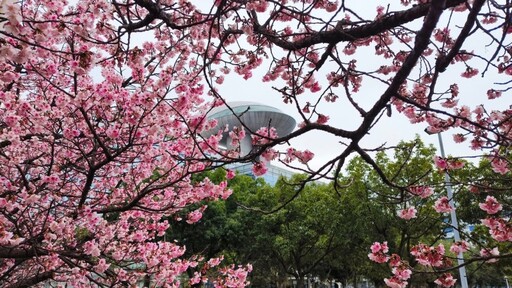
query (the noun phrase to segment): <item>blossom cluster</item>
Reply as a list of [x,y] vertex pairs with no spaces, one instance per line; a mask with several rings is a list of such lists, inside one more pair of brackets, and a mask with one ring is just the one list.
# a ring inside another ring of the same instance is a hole
[[372,253],[368,254],[369,259],[375,262],[379,263],[383,263],[387,262],[390,258],[387,254],[389,250],[387,243],[388,242],[379,243],[381,242],[374,242],[371,247],[371,252]]
[[481,220],[481,223],[488,228],[489,228],[489,232],[492,238],[500,242],[508,241],[512,241],[512,224],[508,221],[502,218],[494,217],[490,217]]
[[[385,278],[384,281],[387,286],[393,288],[405,288],[408,284],[408,280],[412,276],[412,271],[406,261],[403,261],[399,255],[393,254],[390,256],[387,255],[389,249],[386,242],[374,242],[371,247],[371,253],[367,256],[373,261],[379,263],[384,263],[389,262],[393,276],[389,278]],[[415,245],[411,250],[411,254],[415,257],[417,262],[421,265],[440,268],[447,267],[452,264],[449,259],[445,257],[445,251],[444,247],[441,243],[436,247],[431,247],[424,244]],[[450,273],[442,273],[434,282],[443,287],[451,287],[455,285],[456,281]],[[468,243],[462,242],[451,247],[455,250],[466,251]]]
[[446,263],[446,259],[444,256],[445,252],[444,245],[440,244],[436,247],[431,247],[424,244],[419,244],[411,248],[411,255],[415,256],[416,260],[420,264],[425,266],[438,267],[443,267]]
[[400,256],[396,254],[392,254],[390,257],[390,265],[392,269],[393,277],[384,279],[385,284],[389,287],[394,288],[405,288],[408,284],[408,279],[412,276],[412,272],[407,263],[401,260]]

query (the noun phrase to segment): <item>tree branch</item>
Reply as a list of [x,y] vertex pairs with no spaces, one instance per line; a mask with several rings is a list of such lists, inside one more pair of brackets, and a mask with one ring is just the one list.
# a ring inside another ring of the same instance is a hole
[[479,12],[486,1],[487,0],[476,0],[473,4],[471,11],[468,16],[465,24],[460,33],[453,46],[449,52],[445,57],[439,57],[437,61],[436,66],[439,72],[444,72],[455,56],[459,53],[460,49],[465,41],[469,34],[476,21]]
[[[330,44],[342,42],[348,42],[373,36],[386,31],[420,18],[426,16],[432,7],[436,5],[439,1],[433,1],[430,3],[418,5],[412,8],[385,16],[374,21],[368,24],[348,29],[338,29],[316,32],[309,36],[293,42],[284,40],[279,36],[274,35],[268,31],[265,27],[258,24],[257,20],[254,20],[254,31],[266,37],[268,41],[286,50],[297,50],[309,47],[321,43]],[[465,2],[465,0],[449,0],[447,1],[442,1],[446,4],[441,8],[441,11],[448,8],[456,6]]]
[[30,287],[41,282],[51,279],[53,276],[53,270],[51,271],[46,272],[42,273],[39,273],[32,277],[19,280],[15,284],[5,287],[8,288],[21,288]]

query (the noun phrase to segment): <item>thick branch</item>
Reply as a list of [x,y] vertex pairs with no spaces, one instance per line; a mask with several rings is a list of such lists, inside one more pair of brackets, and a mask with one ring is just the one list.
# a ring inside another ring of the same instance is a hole
[[[254,28],[255,32],[263,35],[272,43],[286,50],[298,50],[322,43],[330,44],[367,38],[397,27],[427,15],[432,5],[440,2],[434,0],[430,3],[418,5],[407,10],[398,12],[392,14],[378,19],[368,24],[348,29],[337,29],[326,31],[317,32],[294,42],[285,40],[276,35],[272,35],[264,26],[254,23]],[[442,10],[462,4],[466,0],[448,0],[442,8]]]
[[0,247],[0,259],[4,259],[8,258],[13,259],[26,259],[34,257],[37,255],[45,255],[48,254],[44,251],[37,251],[37,253],[35,252],[33,248],[21,249],[23,248],[18,248]]
[[142,28],[147,27],[153,20],[158,19],[162,20],[168,27],[174,29],[179,30],[197,25],[203,23],[210,21],[215,18],[208,17],[200,21],[193,21],[190,23],[183,25],[176,24],[173,20],[170,14],[166,13],[161,7],[157,0],[156,4],[151,0],[135,0],[135,3],[140,6],[145,8],[149,13],[145,18],[140,21],[135,23],[131,23],[127,25],[120,26],[130,32]]
[[10,288],[20,288],[31,287],[34,285],[47,280],[51,279],[53,276],[53,271],[47,271],[49,272],[40,273],[36,274],[36,275],[29,278],[27,278],[21,279],[14,284],[7,287]]

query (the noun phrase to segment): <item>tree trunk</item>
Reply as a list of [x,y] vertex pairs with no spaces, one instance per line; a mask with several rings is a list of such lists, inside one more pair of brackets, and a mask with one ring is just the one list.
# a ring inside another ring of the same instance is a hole
[[146,275],[144,276],[143,287],[145,287],[149,288],[151,284],[151,279],[150,275]]
[[305,288],[304,281],[304,275],[298,275],[297,280],[297,284],[296,288]]

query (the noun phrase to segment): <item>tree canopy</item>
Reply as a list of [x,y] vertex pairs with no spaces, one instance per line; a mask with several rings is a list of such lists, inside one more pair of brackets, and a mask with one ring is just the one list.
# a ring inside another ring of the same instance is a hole
[[[299,288],[308,283],[333,281],[356,286],[363,281],[372,281],[376,287],[386,284],[383,280],[390,275],[386,264],[375,265],[368,256],[369,248],[375,241],[386,241],[389,250],[405,261],[413,273],[408,282],[414,286],[434,285],[437,278],[435,272],[443,268],[425,266],[410,252],[419,241],[436,246],[443,245],[448,260],[455,261],[456,254],[450,247],[457,247],[451,234],[447,232],[452,227],[447,222],[448,216],[435,212],[435,197],[411,196],[385,184],[373,168],[359,156],[349,162],[339,181],[351,184],[341,188],[332,183],[316,182],[307,184],[291,203],[289,199],[295,196],[295,189],[299,189],[306,175],[297,175],[288,179],[281,179],[273,188],[261,180],[244,175],[237,176],[228,182],[228,187],[234,190],[232,196],[225,201],[212,202],[200,221],[193,225],[179,225],[186,237],[179,237],[178,241],[186,246],[189,254],[202,252],[210,257],[225,255],[226,261],[236,264],[249,262],[254,265],[250,278],[252,287],[286,286],[295,283]],[[510,273],[510,259],[503,259],[490,265],[483,265],[486,260],[475,261],[472,257],[479,254],[481,248],[490,245],[498,245],[500,251],[509,251],[511,247],[507,243],[498,244],[485,233],[486,226],[475,220],[483,215],[473,215],[475,204],[482,202],[482,195],[464,188],[462,179],[476,179],[486,174],[481,170],[489,164],[485,161],[479,165],[468,163],[451,175],[462,229],[462,238],[468,249],[465,255],[468,259],[467,276],[470,285],[503,285],[503,276]],[[418,139],[408,142],[400,142],[392,155],[381,151],[377,157],[379,164],[387,175],[410,185],[432,187],[433,195],[445,195],[444,173],[437,171],[431,159],[435,154],[435,149]],[[211,179],[222,180],[223,170],[204,174]],[[416,212],[410,217],[404,217],[402,211],[413,208]],[[263,212],[282,205],[288,203],[276,212],[268,214]],[[220,247],[214,254],[210,253],[212,247]],[[466,229],[470,223],[475,230]],[[422,176],[431,171],[429,178]],[[411,163],[409,168],[403,163]]]

